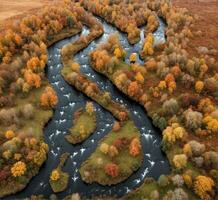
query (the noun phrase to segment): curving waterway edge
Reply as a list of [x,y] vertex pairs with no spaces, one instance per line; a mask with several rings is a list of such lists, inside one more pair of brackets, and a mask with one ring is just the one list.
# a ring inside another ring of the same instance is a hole
[[[58,96],[59,101],[54,112],[53,117],[45,128],[44,131],[45,142],[48,143],[50,149],[47,161],[40,170],[39,174],[32,179],[26,188],[22,191],[4,199],[23,198],[33,195],[43,194],[47,198],[53,193],[48,182],[50,172],[58,165],[60,155],[65,152],[69,152],[71,154],[63,170],[70,174],[70,180],[67,189],[63,192],[57,194],[58,198],[62,198],[71,193],[78,192],[83,196],[90,197],[94,195],[110,195],[120,197],[139,186],[143,181],[145,177],[152,177],[157,178],[162,174],[168,174],[170,170],[170,166],[166,157],[161,150],[160,146],[161,140],[161,132],[153,126],[151,121],[147,116],[143,108],[135,102],[131,100],[124,95],[106,78],[91,69],[88,63],[88,56],[89,52],[96,48],[99,43],[106,41],[110,34],[116,32],[117,29],[99,19],[103,25],[104,29],[104,34],[98,39],[94,41],[86,48],[78,53],[74,58],[81,65],[81,72],[88,76],[90,79],[95,81],[101,89],[111,93],[112,99],[125,105],[130,112],[133,119],[141,134],[141,141],[143,148],[144,159],[141,168],[133,174],[125,181],[114,186],[101,186],[97,184],[87,184],[82,181],[78,169],[83,161],[87,159],[95,149],[99,140],[105,136],[112,128],[114,120],[113,116],[99,105],[94,103],[97,115],[97,129],[87,140],[80,144],[76,145],[69,144],[64,138],[68,130],[72,125],[72,121],[73,113],[79,108],[84,106],[90,99],[81,93],[77,91],[65,81],[61,75],[62,63],[61,65],[60,51],[63,46],[68,43],[74,41],[79,38],[79,35],[57,42],[48,49],[49,57],[46,70],[48,80],[52,85]],[[129,45],[125,34],[119,32],[120,40],[122,45],[127,53],[127,57],[134,52],[139,52],[143,43],[143,26],[141,32],[141,41],[135,45]],[[160,19],[160,25],[158,29],[154,34],[156,41],[164,40],[164,24]],[[81,34],[87,34],[88,30],[85,26]],[[138,59],[139,63],[143,61]],[[127,58],[125,62],[129,62]]]

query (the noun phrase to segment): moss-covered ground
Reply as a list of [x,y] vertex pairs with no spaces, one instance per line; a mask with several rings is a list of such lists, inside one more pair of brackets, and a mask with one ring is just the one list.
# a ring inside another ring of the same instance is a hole
[[[33,113],[34,112],[33,118],[29,119],[20,118],[19,121],[19,127],[15,127],[15,132],[19,133],[20,132],[25,132],[31,129],[35,130],[34,131],[34,137],[35,137],[42,141],[43,139],[43,129],[45,125],[49,120],[52,116],[52,109],[45,110],[45,109],[39,107],[40,97],[41,95],[48,83],[47,82],[40,88],[31,90],[28,94],[24,95],[19,94],[15,98],[14,102],[16,106],[16,109],[22,109],[22,107],[28,103],[31,103],[34,107]],[[27,166],[27,172],[25,176],[18,178],[10,177],[6,180],[1,181],[0,184],[0,197],[2,197],[6,195],[15,193],[18,191],[22,190],[24,188],[31,178],[37,174],[40,166],[33,165],[35,166],[30,165],[32,166]],[[0,128],[1,135],[7,131],[9,127],[6,125],[1,125]]]
[[[19,117],[18,125],[14,126],[10,126],[2,124],[0,126],[0,144],[5,143],[4,134],[7,130],[12,129],[15,133],[19,134],[20,133],[24,133],[28,132],[32,130],[35,138],[37,138],[40,142],[44,142],[43,130],[45,126],[52,116],[53,114],[52,108],[43,109],[40,105],[40,98],[46,87],[51,85],[47,81],[43,81],[40,88],[32,88],[29,92],[25,93],[18,93],[14,98],[14,106],[15,110],[22,110],[24,106],[28,104],[32,104],[33,108],[33,117],[26,119],[28,118]],[[31,179],[33,177],[38,173],[41,165],[33,165],[29,163],[25,163],[27,164],[27,171],[24,176],[17,178],[10,176],[5,180],[0,181],[0,197],[7,196],[5,195],[13,194],[25,188],[28,183]],[[82,30],[79,28],[73,28],[68,30],[64,30],[60,33],[55,35],[47,44],[49,46],[58,41],[76,34]],[[47,159],[45,157],[42,163]],[[4,109],[8,109],[5,106]]]
[[[49,182],[52,189],[54,193],[62,192],[63,191],[67,188],[69,180],[69,175],[68,173],[63,171],[62,168],[64,165],[67,159],[68,159],[69,153],[65,153],[63,154],[62,154],[60,158],[60,162],[57,168],[52,171],[53,172],[54,172],[58,173],[58,177],[55,177],[58,180],[54,180],[54,177],[53,178],[51,173],[50,178]],[[55,175],[57,176],[57,174]]]
[[69,134],[65,136],[66,140],[71,143],[74,144],[80,143],[81,142],[88,138],[95,130],[96,128],[96,118],[95,113],[90,114],[88,113],[84,110],[78,110],[74,115],[74,119],[72,128],[69,129]]
[[[140,134],[133,122],[129,118],[129,113],[123,106],[116,102],[111,99],[110,95],[99,89],[96,83],[90,80],[84,75],[79,72],[79,68],[75,70],[72,66],[75,64],[72,56],[80,50],[87,46],[94,38],[89,39],[89,36],[86,36],[88,42],[84,45],[79,44],[78,42],[80,39],[70,44],[65,45],[62,49],[62,61],[63,65],[62,74],[64,78],[68,83],[72,85],[78,90],[84,93],[114,115],[119,121],[122,121],[121,125],[121,129],[117,131],[112,131],[99,142],[98,146],[91,156],[83,163],[80,169],[80,172],[83,180],[88,183],[96,182],[103,185],[110,185],[115,184],[121,182],[126,179],[135,171],[141,166],[142,160],[142,152],[141,148],[138,155],[134,156],[130,155],[129,150],[129,144],[117,152],[115,156],[110,156],[104,153],[100,150],[100,146],[104,143],[109,146],[113,146],[114,142],[118,140],[122,141],[123,140],[131,142],[134,138],[140,141]],[[85,123],[88,125],[87,120],[90,121],[90,120],[87,116],[83,116],[76,119],[74,127],[70,130],[71,134],[65,137],[70,143],[75,143],[81,139],[85,139],[89,133],[81,137],[81,133],[79,133],[82,125]],[[118,168],[117,176],[112,176],[107,174],[104,166],[111,163],[115,164]],[[95,88],[93,92],[89,92],[88,87]],[[91,122],[87,127],[91,130],[93,127]],[[124,67],[129,65],[126,65],[123,63]],[[69,74],[73,74],[74,78]],[[78,140],[76,139],[81,138]]]
[[[135,171],[141,166],[142,158],[142,150],[140,154],[134,157],[129,154],[129,149],[125,148],[119,151],[118,155],[111,157],[107,154],[103,153],[100,149],[101,144],[104,143],[108,145],[113,145],[115,140],[121,139],[125,137],[128,141],[134,138],[140,139],[140,134],[135,125],[134,122],[129,120],[124,123],[118,131],[112,131],[107,134],[99,143],[96,149],[92,154],[82,165],[80,171],[82,178],[85,182],[91,183],[95,182],[99,183],[103,185],[110,185],[118,183],[126,179]],[[104,168],[105,165],[112,162],[115,163],[119,166],[119,172],[117,177],[112,177],[106,174]]]

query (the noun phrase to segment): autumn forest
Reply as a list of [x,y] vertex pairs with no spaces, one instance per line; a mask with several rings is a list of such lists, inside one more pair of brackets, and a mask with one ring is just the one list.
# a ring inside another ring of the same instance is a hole
[[[0,199],[27,199],[31,200],[54,199],[78,200],[82,199],[159,200],[218,200],[218,76],[218,50],[202,46],[193,47],[192,41],[203,33],[195,28],[198,17],[187,9],[176,6],[169,0],[114,0],[95,0],[63,1],[59,0],[39,8],[5,21],[0,30]],[[193,51],[192,48],[198,48],[198,52]]]

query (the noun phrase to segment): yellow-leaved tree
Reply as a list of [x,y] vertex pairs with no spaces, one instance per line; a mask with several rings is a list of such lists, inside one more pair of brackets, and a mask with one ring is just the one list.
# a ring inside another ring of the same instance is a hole
[[123,53],[121,49],[117,47],[116,49],[115,47],[114,54],[118,59],[121,58],[122,58],[123,54]]
[[172,144],[176,142],[176,140],[180,140],[181,139],[185,136],[187,135],[187,134],[184,128],[182,127],[177,123],[173,123],[172,125],[167,127],[163,132],[163,139],[164,141]]
[[203,122],[206,126],[206,128],[210,131],[214,133],[217,133],[218,131],[218,120],[209,115],[205,117],[204,116]]
[[173,159],[173,163],[177,169],[181,169],[185,167],[186,167],[187,163],[187,156],[184,154],[177,154],[179,155],[175,155]]
[[197,81],[195,85],[195,89],[197,93],[201,93],[201,91],[202,91],[204,87],[204,83],[201,81]]
[[194,183],[194,190],[199,196],[202,200],[212,200],[211,196],[207,193],[210,193],[212,190],[213,185],[214,187],[214,182],[210,177],[199,175],[196,179]]
[[24,162],[20,161],[16,162],[13,166],[12,165],[11,172],[14,177],[18,177],[24,175],[26,171],[26,164]]
[[145,39],[145,40],[142,51],[142,55],[150,55],[150,56],[154,54],[153,45],[154,41],[154,37],[153,37],[152,33],[149,33]]

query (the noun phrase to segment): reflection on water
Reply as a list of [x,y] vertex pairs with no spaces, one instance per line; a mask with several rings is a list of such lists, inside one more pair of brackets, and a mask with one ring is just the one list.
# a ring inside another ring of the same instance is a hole
[[[82,94],[66,83],[60,74],[62,66],[60,56],[60,50],[64,45],[77,39],[79,35],[58,42],[48,49],[49,55],[49,59],[47,65],[47,76],[58,96],[59,101],[54,113],[53,117],[44,130],[45,141],[48,143],[50,149],[47,161],[41,169],[39,174],[31,180],[30,184],[21,192],[4,199],[21,198],[36,194],[44,194],[47,198],[52,192],[48,182],[51,170],[57,166],[61,154],[65,152],[70,152],[71,154],[63,170],[70,174],[70,179],[68,187],[65,191],[58,194],[58,197],[61,198],[73,192],[78,192],[83,195],[89,197],[93,195],[111,195],[122,196],[141,184],[145,177],[151,177],[158,178],[161,174],[169,172],[169,165],[167,160],[160,149],[161,136],[159,131],[153,127],[144,110],[141,106],[127,98],[126,96],[121,94],[109,80],[91,69],[88,62],[88,54],[101,42],[106,41],[110,34],[118,31],[114,27],[103,22],[105,34],[97,40],[93,41],[87,48],[80,52],[75,56],[75,60],[81,65],[81,71],[97,83],[100,88],[110,92],[113,99],[125,105],[129,110],[136,125],[139,129],[141,134],[141,139],[144,155],[144,160],[141,168],[125,181],[112,187],[104,187],[97,184],[88,185],[82,181],[78,170],[82,162],[86,160],[95,149],[98,141],[103,137],[111,130],[114,119],[111,114],[95,103],[94,104],[97,116],[97,130],[88,139],[81,144],[77,145],[70,145],[64,138],[68,130],[72,125],[72,115],[77,109],[85,105],[89,98]],[[119,32],[121,44],[127,52],[127,57],[132,53],[140,51],[142,46],[144,36],[142,27],[141,32],[141,38],[140,42],[132,46],[128,42],[125,34]],[[164,40],[164,25],[162,21],[158,29],[154,34],[157,42]],[[85,26],[82,34],[88,34],[88,30]],[[139,58],[137,62],[142,62]],[[126,62],[129,62],[127,58]]]

